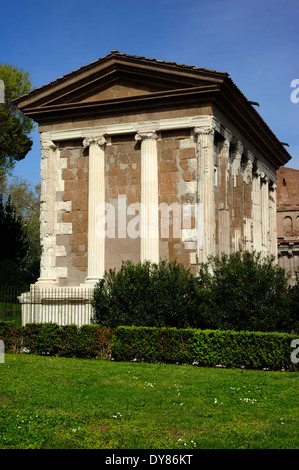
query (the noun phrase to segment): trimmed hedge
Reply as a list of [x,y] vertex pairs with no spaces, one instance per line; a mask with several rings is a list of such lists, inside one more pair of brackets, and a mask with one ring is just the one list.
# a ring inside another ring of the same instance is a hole
[[0,323],[0,338],[5,342],[5,351],[14,353],[25,352],[33,354],[69,357],[111,359],[118,361],[136,361],[188,364],[196,364],[200,366],[257,369],[281,370],[292,371],[299,370],[299,363],[295,364],[291,360],[292,349],[291,342],[298,337],[287,333],[241,332],[232,331],[142,327],[119,327],[114,330],[94,324],[80,326],[72,325],[60,326],[54,323],[28,324],[24,327],[17,327],[11,322]]
[[99,326],[100,325],[86,325],[79,327],[76,325],[70,325],[60,326],[55,323],[36,323],[28,324],[24,327],[16,327],[5,323],[0,323],[0,338],[5,342],[5,351],[14,353],[23,352],[28,352],[32,354],[69,357],[90,358],[95,358],[106,359],[110,358],[112,340],[114,333],[112,329]]
[[297,336],[284,333],[238,332],[230,331],[163,328],[137,327],[118,327],[115,331],[115,335],[112,347],[112,359],[122,361],[129,361],[133,360],[149,362],[184,363],[195,363],[201,366],[208,366],[213,367],[217,366],[254,369],[287,370],[298,370],[297,364],[292,363],[290,358],[292,351],[291,342]]

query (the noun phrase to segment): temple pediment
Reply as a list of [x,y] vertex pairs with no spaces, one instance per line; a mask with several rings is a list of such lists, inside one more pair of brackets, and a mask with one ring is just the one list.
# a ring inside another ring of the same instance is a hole
[[227,75],[226,73],[218,72],[161,61],[132,56],[112,51],[109,55],[77,70],[70,73],[19,98],[16,102],[22,111],[37,120],[37,112],[60,110],[65,106],[74,107],[82,103],[83,108],[92,103],[113,102],[124,99],[127,103],[136,97],[159,97],[168,96],[202,90],[203,92],[217,89]]
[[85,94],[80,101],[84,102],[93,101],[98,101],[110,99],[116,99],[126,97],[142,95],[156,92],[163,91],[163,88],[161,87],[146,83],[137,83],[132,80],[131,81],[119,78],[115,83],[90,91]]

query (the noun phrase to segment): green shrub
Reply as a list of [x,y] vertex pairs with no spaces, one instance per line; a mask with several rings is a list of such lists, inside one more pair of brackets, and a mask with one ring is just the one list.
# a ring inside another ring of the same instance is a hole
[[95,288],[92,303],[94,311],[93,322],[114,328],[120,325],[151,326],[163,327],[163,326],[184,328],[189,327],[201,327],[200,320],[201,292],[199,288],[198,279],[193,276],[191,272],[175,262],[169,263],[162,261],[158,264],[152,264],[148,262],[140,263],[135,265],[128,261],[123,263],[118,273],[115,269],[105,273],[104,278],[99,281]]
[[[78,357],[78,352],[80,351],[80,345],[78,339],[79,326],[73,324],[71,325],[63,325],[58,327],[57,334],[57,348],[56,355],[67,357]],[[81,357],[80,353],[79,357]]]
[[55,355],[58,353],[59,341],[59,326],[55,323],[28,323],[23,329],[23,346],[31,352],[29,353],[41,355],[39,354]]
[[110,357],[111,345],[113,334],[113,330],[97,325],[84,325],[80,327],[73,325],[66,325],[64,326],[60,326],[59,330],[58,355],[66,357],[96,358],[107,359]]
[[83,325],[79,331],[80,343],[82,347],[81,351],[82,357],[106,359],[110,359],[111,353],[112,342],[114,335],[114,330],[104,327],[97,325]]
[[298,289],[288,290],[288,276],[284,270],[277,266],[272,257],[264,257],[259,253],[237,253],[229,255],[224,254],[220,257],[210,257],[208,263],[202,263],[196,276],[179,264],[162,262],[158,264],[140,263],[136,265],[125,261],[118,272],[114,269],[106,273],[96,286],[92,302],[95,323],[111,327],[128,326],[167,327],[233,330],[237,331],[286,332],[299,332],[298,321]]
[[204,308],[201,312],[206,324],[209,328],[242,331],[271,331],[290,332],[294,331],[294,320],[290,313],[290,296],[288,296],[288,277],[285,271],[276,265],[272,257],[262,257],[260,253],[239,252],[230,255],[224,254],[220,257],[211,257],[206,265],[201,266],[199,276],[205,285]]
[[164,328],[130,327],[118,327],[115,332],[115,336],[112,347],[112,356],[113,360],[128,361],[135,360],[149,362],[184,363],[195,363],[201,366],[241,367],[253,369],[290,370],[295,370],[299,367],[291,361],[291,342],[296,336],[284,333],[239,332],[233,331],[207,330]]

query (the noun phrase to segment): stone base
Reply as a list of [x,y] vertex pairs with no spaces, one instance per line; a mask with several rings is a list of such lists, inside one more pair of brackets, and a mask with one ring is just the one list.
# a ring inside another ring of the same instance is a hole
[[30,286],[30,291],[22,294],[19,298],[22,308],[22,327],[29,323],[55,323],[62,325],[75,324],[79,326],[86,324],[90,324],[93,314],[93,310],[91,305],[91,301],[93,294],[93,288],[83,287],[54,287],[44,288],[37,284]]

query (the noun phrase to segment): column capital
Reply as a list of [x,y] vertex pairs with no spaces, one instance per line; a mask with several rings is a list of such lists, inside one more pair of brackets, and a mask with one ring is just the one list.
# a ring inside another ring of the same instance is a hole
[[264,176],[264,174],[261,169],[257,167],[257,168],[253,170],[253,174],[256,178],[257,177],[263,178]]
[[231,143],[234,148],[234,149],[233,153],[235,154],[235,158],[241,158],[241,156],[243,152],[243,147],[244,149],[242,142],[237,139],[233,139]]
[[231,141],[228,139],[224,139],[222,144],[223,148],[226,152],[229,152]]
[[84,138],[83,142],[83,146],[86,147],[87,147],[94,143],[100,146],[106,145],[107,143],[107,142],[103,134],[99,134],[101,135],[89,136]]
[[193,130],[194,133],[196,137],[197,143],[198,146],[203,149],[207,149],[209,146],[209,141],[212,137],[214,140],[214,136],[216,128],[213,123],[210,126],[196,127]]
[[193,131],[196,136],[199,137],[202,135],[213,135],[215,132],[216,127],[212,124],[211,126],[207,127],[194,127]]
[[57,148],[56,144],[52,141],[49,133],[45,132],[44,132],[40,134],[40,138],[41,148],[43,150],[51,149],[54,150]]
[[248,159],[247,160],[245,164],[245,166],[251,173],[253,168],[253,164],[252,160]]
[[136,132],[135,139],[136,141],[153,140],[158,140],[158,136],[155,130],[145,130],[143,131],[141,130]]
[[233,136],[232,137],[232,132],[228,129],[227,128],[223,128],[222,133],[223,136],[226,142],[227,140],[229,143],[230,144],[232,140]]
[[264,174],[263,178],[262,176],[262,182],[266,183],[270,183],[271,180],[270,179],[267,175]]
[[277,187],[276,183],[275,183],[271,180],[270,179],[269,190],[272,191],[276,191]]

